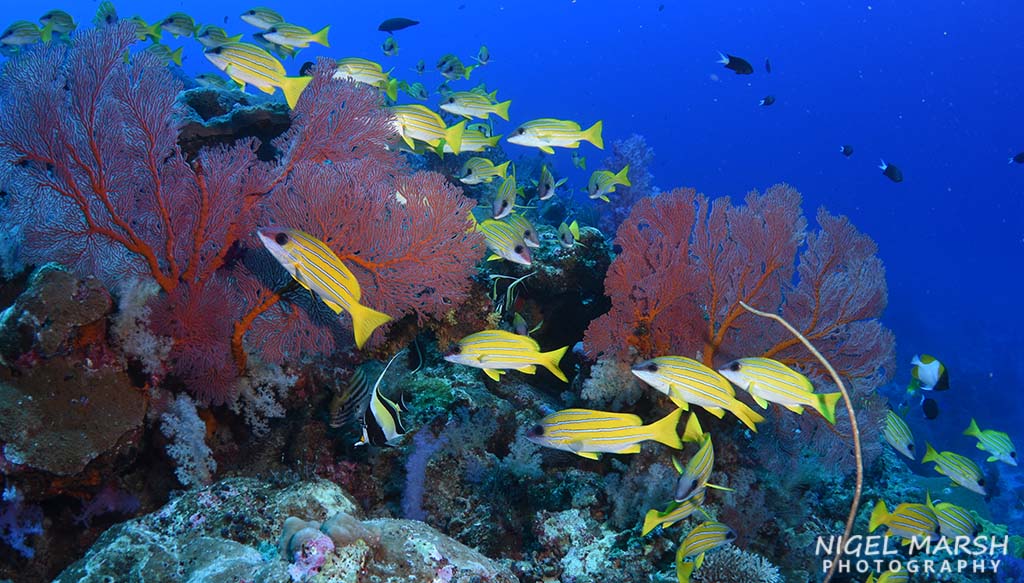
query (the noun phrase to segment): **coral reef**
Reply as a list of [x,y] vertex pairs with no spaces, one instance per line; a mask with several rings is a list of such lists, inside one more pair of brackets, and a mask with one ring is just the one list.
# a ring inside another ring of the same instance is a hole
[[612,143],[610,155],[603,160],[601,168],[616,173],[628,165],[629,169],[628,176],[631,186],[617,186],[615,192],[611,197],[611,204],[599,208],[599,219],[596,224],[601,230],[611,236],[615,234],[619,226],[629,214],[637,201],[641,198],[656,195],[658,190],[653,183],[654,178],[649,169],[654,159],[654,152],[642,135],[632,134],[628,138],[616,140]]

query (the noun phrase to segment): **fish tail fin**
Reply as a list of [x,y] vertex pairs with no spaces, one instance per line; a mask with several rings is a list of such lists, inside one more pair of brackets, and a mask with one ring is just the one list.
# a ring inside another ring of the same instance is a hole
[[496,135],[485,139],[485,143],[490,147],[493,148],[497,147],[499,141],[503,135]]
[[[915,354],[912,358],[911,361],[911,365],[914,366],[921,366],[924,364],[921,359],[919,355]],[[884,161],[883,159],[883,163],[884,165]]]
[[836,421],[835,411],[837,403],[842,396],[838,391],[834,393],[821,394],[817,395],[817,410],[829,423],[834,425]]
[[676,562],[676,569],[677,579],[679,583],[690,583],[692,575],[695,569],[695,565],[693,561],[686,561],[682,554],[684,546],[680,544],[677,551]]
[[719,58],[717,62],[717,63],[722,64],[728,64],[729,62],[729,57],[724,54],[720,52],[719,53]]
[[42,42],[47,44],[51,41],[52,37],[53,29],[53,21],[51,20],[41,29],[40,33]]
[[559,367],[560,361],[569,347],[565,347],[540,354],[540,364],[565,383],[569,381],[566,376]]
[[239,34],[234,36],[228,37],[227,36],[226,41],[232,43],[241,41],[244,35],[243,34]]
[[[883,170],[883,171],[887,169],[887,165],[884,160],[885,159],[880,159],[880,162],[879,169]],[[915,359],[917,358],[915,355]]]
[[471,73],[478,65],[471,65],[464,68],[465,71],[464,76],[465,79],[469,81]]
[[180,67],[182,66],[182,59],[183,47],[179,47],[179,48],[175,50],[170,53],[170,60],[175,64]]
[[506,177],[508,168],[510,161],[506,161],[506,162],[494,167],[495,172],[503,179]]
[[154,24],[144,27],[146,32],[148,36],[153,37],[154,40],[158,42],[162,40],[162,34],[163,30],[159,22],[154,23]]
[[506,121],[509,121],[508,110],[511,103],[511,99],[501,103],[496,104],[494,108],[494,113]]
[[730,411],[745,424],[750,430],[755,432],[757,431],[756,424],[764,421],[764,417],[759,414],[741,401],[736,400]]
[[926,453],[922,460],[922,463],[926,463],[928,462],[938,460],[939,456],[938,452],[930,445],[930,443],[926,442]]
[[311,81],[312,77],[299,76],[301,77],[285,77],[281,86],[284,95],[289,108],[294,109],[301,94]]
[[869,532],[872,532],[880,526],[885,523],[889,515],[888,509],[885,504],[884,500],[879,500],[872,511],[869,521]]
[[702,440],[704,433],[696,414],[691,412],[685,427],[683,436],[682,438],[684,442],[698,443]]
[[981,433],[976,421],[972,417],[969,427],[962,434],[975,437],[980,437]]
[[617,183],[624,186],[632,186],[628,178],[628,173],[630,166],[627,164],[621,171],[616,174],[614,178]]
[[659,511],[652,509],[647,512],[644,518],[642,529],[642,536],[645,536],[659,525],[661,516]]
[[584,133],[583,139],[591,143],[600,149],[603,149],[603,139],[602,135],[603,125],[603,120],[599,120]]
[[653,439],[675,449],[683,449],[683,444],[677,430],[678,423],[683,412],[682,408],[677,408],[672,412],[649,426]]
[[376,328],[392,320],[390,316],[363,305],[359,304],[352,304],[348,310],[352,318],[354,334],[357,347],[361,349]]
[[330,27],[329,25],[315,33],[311,40],[324,46],[329,47],[328,39],[328,35]]
[[399,82],[396,78],[390,78],[387,82],[385,89],[385,93],[391,101],[397,101],[397,94]]
[[457,124],[446,129],[445,134],[445,141],[452,149],[454,154],[458,155],[460,153],[462,140],[465,129],[466,122],[463,120]]

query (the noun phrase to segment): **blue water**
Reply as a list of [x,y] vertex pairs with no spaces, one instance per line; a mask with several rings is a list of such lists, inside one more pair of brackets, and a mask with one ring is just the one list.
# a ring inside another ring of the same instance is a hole
[[[897,335],[900,385],[908,381],[910,356],[923,351],[940,357],[952,373],[953,390],[940,398],[944,414],[923,432],[954,440],[972,415],[985,427],[1005,428],[1021,444],[1024,435],[1012,432],[1024,415],[1019,395],[1024,378],[1024,319],[1017,306],[1024,277],[1024,165],[1007,165],[1007,158],[1024,150],[1024,85],[1022,75],[1024,5],[1007,2],[927,4],[904,2],[779,3],[563,1],[499,2],[447,0],[428,2],[265,2],[291,21],[315,30],[330,23],[331,48],[313,47],[286,64],[292,74],[312,56],[361,56],[382,62],[400,78],[435,88],[442,80],[433,65],[444,53],[456,53],[469,65],[481,44],[489,46],[493,62],[475,72],[467,87],[482,81],[512,103],[512,122],[495,121],[499,134],[537,116],[573,119],[586,126],[602,118],[606,143],[640,133],[658,154],[651,170],[660,189],[690,185],[712,196],[740,196],[784,180],[802,191],[809,218],[820,204],[845,215],[876,240],[887,269],[890,299],[884,321]],[[117,2],[120,16],[139,14],[152,23],[177,9],[236,34],[255,30],[237,18],[251,3],[186,1],[155,4]],[[423,24],[397,33],[400,55],[385,58],[376,24],[393,15],[415,18]],[[170,46],[184,46],[188,74],[216,71],[194,40],[164,36]],[[717,64],[718,50],[744,57],[756,67],[753,76],[739,76]],[[563,149],[553,158],[557,173],[581,188],[590,173],[575,169]],[[27,2],[1,2],[6,20],[37,19],[41,9]],[[881,158],[902,168],[906,181],[892,184],[877,167]],[[84,24],[92,18],[97,2],[62,5]],[[581,151],[594,168],[605,154],[586,144]],[[419,58],[427,62],[427,73],[420,79],[412,70]],[[504,144],[512,158],[536,151]],[[758,107],[758,101],[769,93],[778,99],[772,107]],[[838,153],[844,142],[856,148],[850,159]],[[773,73],[765,74],[764,59],[771,59]]]

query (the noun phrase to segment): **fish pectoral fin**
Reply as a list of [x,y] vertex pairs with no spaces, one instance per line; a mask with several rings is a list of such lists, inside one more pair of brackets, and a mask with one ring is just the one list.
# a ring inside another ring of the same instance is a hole
[[705,487],[724,491],[731,491],[729,492],[735,491],[735,489],[710,483],[705,483]]
[[485,368],[483,370],[488,377],[495,381],[500,381],[501,371],[494,369],[489,369]]
[[762,409],[767,409],[769,405],[769,402],[765,399],[761,397],[754,395],[756,396],[753,396],[755,403],[759,405]]
[[989,456],[986,461],[991,462],[999,461],[997,460],[999,459],[995,456]]
[[724,417],[725,410],[719,407],[704,407],[708,412],[720,419]]

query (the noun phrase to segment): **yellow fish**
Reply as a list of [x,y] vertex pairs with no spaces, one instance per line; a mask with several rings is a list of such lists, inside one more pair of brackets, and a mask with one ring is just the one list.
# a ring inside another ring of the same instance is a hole
[[423,105],[413,104],[411,105],[399,105],[388,108],[395,118],[395,128],[405,143],[411,148],[417,148],[413,140],[419,140],[439,150],[443,148],[442,141],[449,146],[455,154],[459,154],[461,150],[461,144],[465,126],[465,120],[451,127],[447,127],[438,114]]
[[682,442],[676,428],[683,410],[677,409],[660,420],[645,426],[637,415],[584,409],[565,409],[547,416],[527,431],[526,437],[533,442],[543,446],[572,452],[589,459],[599,459],[601,453],[633,454],[641,452],[641,442],[650,440],[657,441],[675,449],[682,449]]
[[453,114],[460,115],[468,119],[475,118],[487,119],[492,113],[508,122],[508,110],[512,100],[494,104],[487,96],[471,92],[454,92],[447,97],[440,106],[441,109]]
[[392,320],[390,316],[361,304],[361,290],[358,280],[330,248],[323,242],[300,230],[280,228],[266,228],[258,231],[259,238],[270,253],[290,274],[300,285],[316,294],[322,301],[336,313],[347,312],[351,315],[356,345],[360,349],[376,328]]
[[458,342],[444,357],[447,361],[483,369],[486,374],[497,382],[505,370],[516,370],[528,374],[535,374],[537,365],[544,367],[565,383],[569,381],[559,367],[559,363],[569,346],[547,352],[541,352],[538,343],[529,337],[502,330],[485,330],[468,336]]
[[390,77],[389,73],[384,72],[381,65],[375,62],[360,58],[351,57],[339,59],[336,63],[337,69],[332,77],[338,79],[347,79],[376,87],[385,91],[386,95],[393,101],[397,100],[397,89],[399,84],[398,80]]
[[587,130],[582,130],[579,124],[573,121],[548,118],[541,118],[524,123],[511,133],[507,141],[514,144],[539,148],[543,152],[550,154],[554,153],[553,147],[578,148],[580,141],[587,141],[599,148],[603,149],[602,126],[602,121],[597,122]]
[[289,107],[293,108],[302,92],[311,81],[312,77],[288,77],[282,64],[265,50],[253,44],[238,42],[234,42],[207,49],[204,53],[208,59],[244,89],[247,83],[253,85],[265,93],[273,94],[275,88],[280,88],[284,94]]
[[769,402],[778,404],[798,414],[802,414],[804,405],[816,409],[829,423],[835,424],[835,407],[842,395],[838,392],[823,394],[816,394],[810,381],[803,375],[775,360],[758,357],[737,359],[718,371],[740,388],[748,391],[757,403],[763,408],[767,408]]
[[607,194],[614,192],[617,185],[628,186],[632,186],[628,178],[629,165],[626,165],[620,172],[615,173],[605,170],[600,170],[593,172],[588,184],[588,196],[592,199],[599,199],[605,202],[611,202]]

